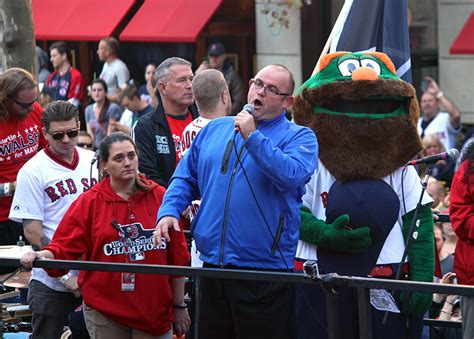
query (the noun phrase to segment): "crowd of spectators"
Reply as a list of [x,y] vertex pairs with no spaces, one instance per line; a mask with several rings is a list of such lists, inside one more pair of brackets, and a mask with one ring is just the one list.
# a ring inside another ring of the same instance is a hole
[[[24,236],[20,223],[8,219],[8,212],[16,186],[16,177],[22,165],[47,145],[47,132],[42,132],[43,125],[40,119],[43,109],[53,109],[56,101],[67,101],[78,109],[85,122],[78,134],[71,137],[70,130],[63,132],[61,139],[50,138],[50,144],[64,138],[74,139],[78,147],[93,151],[102,147],[110,155],[112,145],[118,143],[127,150],[141,155],[134,160],[133,169],[145,174],[150,181],[137,177],[129,178],[135,189],[127,198],[142,190],[145,194],[157,185],[167,188],[175,169],[199,131],[217,117],[239,114],[245,101],[242,82],[233,65],[227,60],[225,47],[219,43],[209,45],[207,57],[193,73],[191,62],[177,57],[169,58],[158,65],[150,63],[144,67],[144,84],[131,80],[127,65],[118,57],[119,45],[116,39],[109,37],[101,40],[97,52],[99,59],[105,63],[98,77],[87,86],[79,70],[71,65],[68,45],[64,42],[53,43],[49,49],[52,72],[48,70],[47,54],[39,48],[37,53],[40,69],[38,80],[41,84],[39,93],[31,75],[19,69],[12,69],[4,72],[0,81],[0,101],[9,103],[0,107],[0,122],[24,131],[23,140],[33,140],[30,150],[17,155],[21,161],[14,164],[6,163],[9,169],[0,173],[0,196],[2,200],[1,231],[12,230],[1,237],[4,244],[10,244]],[[467,222],[459,216],[466,217],[466,193],[463,188],[470,175],[471,158],[474,138],[468,139],[465,145],[458,143],[461,129],[460,111],[433,79],[427,78],[428,85],[420,100],[421,116],[417,127],[424,146],[418,157],[431,156],[455,148],[461,149],[467,165],[453,159],[439,160],[430,168],[432,176],[425,191],[434,199],[433,212],[443,214],[455,213],[454,221],[436,221],[434,230],[436,249],[442,276],[435,281],[448,284],[457,283],[457,271],[466,273],[467,268],[457,261],[456,245],[463,242],[464,253],[469,252],[470,236],[464,229]],[[462,312],[473,312],[472,299],[449,295],[434,294],[429,316],[442,320],[462,321]],[[206,336],[214,330],[210,318],[223,313],[222,305],[214,304],[224,290],[237,288],[243,293],[249,293],[247,286],[229,285],[225,282],[204,281],[206,313],[201,316],[202,330]],[[184,225],[188,216],[195,216],[201,195],[210,194],[206,191],[196,193],[198,183],[186,197],[173,196],[174,186],[164,203],[170,214],[160,214],[165,217],[171,216]],[[60,238],[51,244],[38,242],[37,246],[44,251],[30,258],[30,263],[37,257],[79,259],[78,252],[67,252],[73,248],[69,232],[72,226],[65,221]],[[189,326],[188,317],[181,312],[183,304],[182,288],[161,282],[169,289],[167,307],[163,309],[169,319],[174,310],[179,333],[184,333]],[[248,121],[248,116],[238,115],[243,140],[263,138]],[[195,180],[205,180],[208,167],[203,171],[200,159],[194,154],[186,159],[189,172],[204,171]],[[99,311],[109,312],[98,307],[87,309],[89,334],[101,332],[96,322]],[[122,182],[119,173],[104,173],[109,180],[101,190],[120,195],[114,182]],[[432,338],[455,338],[461,334],[454,329],[434,328]],[[94,246],[101,246],[100,239],[88,239],[80,248],[93,258]],[[219,267],[219,260],[215,252],[203,253],[205,267]],[[259,74],[272,80],[275,73],[288,71],[275,65]],[[154,334],[170,334],[170,327],[160,323],[158,328],[151,329]],[[276,269],[285,271],[288,266],[271,262],[259,269]],[[171,210],[171,201],[178,201],[184,206],[191,206],[186,211]],[[82,229],[90,231],[95,225],[89,220],[80,220]],[[160,190],[153,213],[148,212],[146,218],[155,215],[163,197]],[[183,263],[188,259],[171,256],[162,262]],[[293,331],[294,324],[288,322],[288,327],[274,327],[275,332]],[[234,295],[226,308],[241,303],[242,296]],[[85,198],[80,200],[76,209],[92,208]],[[228,318],[247,327],[247,322],[229,313]],[[227,145],[217,142],[222,135],[217,133],[213,143],[221,150]],[[283,87],[294,88],[294,82],[290,74],[288,81],[281,83]],[[266,94],[273,92],[264,84],[253,95],[257,97],[262,89]],[[107,314],[105,321],[109,322],[121,316],[112,312]],[[232,334],[232,330],[224,323],[218,330]],[[108,157],[100,160],[102,168],[113,161]],[[3,128],[0,137],[7,140],[9,131]],[[425,167],[419,166],[419,176],[423,176]],[[86,279],[83,287],[86,291],[91,280]],[[215,202],[225,202],[225,197],[218,196]],[[286,296],[282,294],[281,299],[292,307]],[[284,102],[281,106],[287,110],[291,102]],[[201,136],[198,143],[206,141],[209,136]],[[146,333],[148,323],[138,329]],[[450,191],[455,186],[454,203]],[[454,174],[460,165],[462,174]],[[256,117],[251,118],[265,120],[268,116]],[[462,283],[473,284],[462,277]],[[86,214],[76,212],[79,219]],[[262,285],[261,289],[277,287]],[[259,157],[266,156],[255,149]],[[65,272],[52,272],[57,276]],[[13,87],[9,82],[17,82]],[[127,322],[126,327],[134,327]]]

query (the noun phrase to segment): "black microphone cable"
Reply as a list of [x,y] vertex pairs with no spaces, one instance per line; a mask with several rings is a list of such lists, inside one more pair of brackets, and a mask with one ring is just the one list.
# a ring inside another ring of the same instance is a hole
[[[239,152],[237,151],[236,144],[236,137],[238,133],[234,133],[234,139],[233,146],[237,159],[237,161],[241,168],[245,178],[254,200],[259,211],[262,217],[273,242],[274,244],[276,240],[276,239],[272,232],[267,220],[259,203],[250,181],[245,170],[240,158]],[[276,248],[282,260],[285,265],[287,271],[291,271],[279,247],[279,244],[276,244]],[[244,143],[246,142],[244,139]]]
[[[259,203],[255,193],[241,161],[239,152],[237,151],[235,139],[238,133],[234,133],[234,141],[233,143],[234,151],[237,157],[237,160],[241,167],[245,178],[257,207],[265,223],[267,229],[271,237],[274,244],[276,240],[267,221],[262,209]],[[319,317],[316,311],[313,306],[308,299],[305,293],[298,284],[295,284],[295,288],[299,290],[305,302],[309,308],[314,318],[327,332],[327,328],[324,322]],[[276,248],[282,260],[285,265],[287,271],[291,271],[279,247],[279,244],[277,244]]]
[[[97,149],[91,161],[90,168],[90,174],[89,189],[90,189],[94,186],[93,181],[93,175],[92,177],[93,167],[94,163],[97,162],[100,156],[100,151],[98,150]],[[97,168],[99,168],[99,162],[97,165]]]

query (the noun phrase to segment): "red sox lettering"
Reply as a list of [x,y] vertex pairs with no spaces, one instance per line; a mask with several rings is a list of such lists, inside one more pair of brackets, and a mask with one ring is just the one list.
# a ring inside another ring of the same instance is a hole
[[[70,178],[58,181],[53,185],[51,185],[45,188],[46,193],[51,200],[52,203],[63,197],[67,195],[77,193],[77,186],[74,180]],[[87,191],[87,190],[98,182],[95,178],[92,178],[92,185],[90,185],[90,178],[82,178],[80,181],[83,187],[83,192]]]

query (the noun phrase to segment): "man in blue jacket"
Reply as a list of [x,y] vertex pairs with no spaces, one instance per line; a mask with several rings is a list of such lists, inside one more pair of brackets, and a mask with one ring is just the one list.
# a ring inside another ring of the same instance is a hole
[[[311,130],[292,123],[285,118],[286,109],[293,103],[294,80],[289,70],[281,65],[270,65],[262,69],[250,82],[248,98],[252,114],[244,110],[235,117],[218,118],[209,123],[196,137],[175,171],[158,214],[155,241],[160,244],[162,235],[169,242],[168,228],[179,230],[178,219],[180,214],[194,199],[202,197],[201,205],[192,226],[192,232],[205,267],[282,271],[292,271],[300,224],[299,210],[305,190],[304,186],[315,169],[317,162],[318,150],[316,138]],[[294,305],[294,285],[279,282],[218,279],[203,279],[201,301],[200,338],[296,338],[296,328],[293,309]]]

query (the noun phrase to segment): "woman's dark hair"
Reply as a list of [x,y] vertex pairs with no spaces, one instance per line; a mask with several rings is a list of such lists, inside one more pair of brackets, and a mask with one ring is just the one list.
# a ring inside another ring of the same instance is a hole
[[466,160],[474,160],[474,142],[470,142],[467,148],[466,148],[465,152],[463,152],[461,159],[461,163],[465,161]]
[[105,101],[99,113],[98,119],[97,119],[99,123],[101,123],[106,122],[107,118],[107,112],[110,105],[110,101],[107,96],[108,88],[106,82],[102,79],[94,79],[91,85],[91,87],[95,84],[101,84],[104,89],[105,95]]
[[[126,134],[122,132],[114,132],[105,137],[102,141],[99,146],[99,157],[102,162],[107,162],[110,156],[110,150],[112,145],[117,142],[122,142],[126,141],[130,142],[133,146],[138,156],[138,150],[134,142],[131,137]],[[136,179],[136,183],[139,189],[146,191],[150,190],[151,186],[146,180],[145,176],[141,174],[137,174]]]
[[468,179],[470,178],[468,177],[474,173],[474,142],[470,142],[466,149],[462,154],[461,161],[461,165],[464,161],[468,160],[468,167],[466,172],[465,173],[465,178]]

